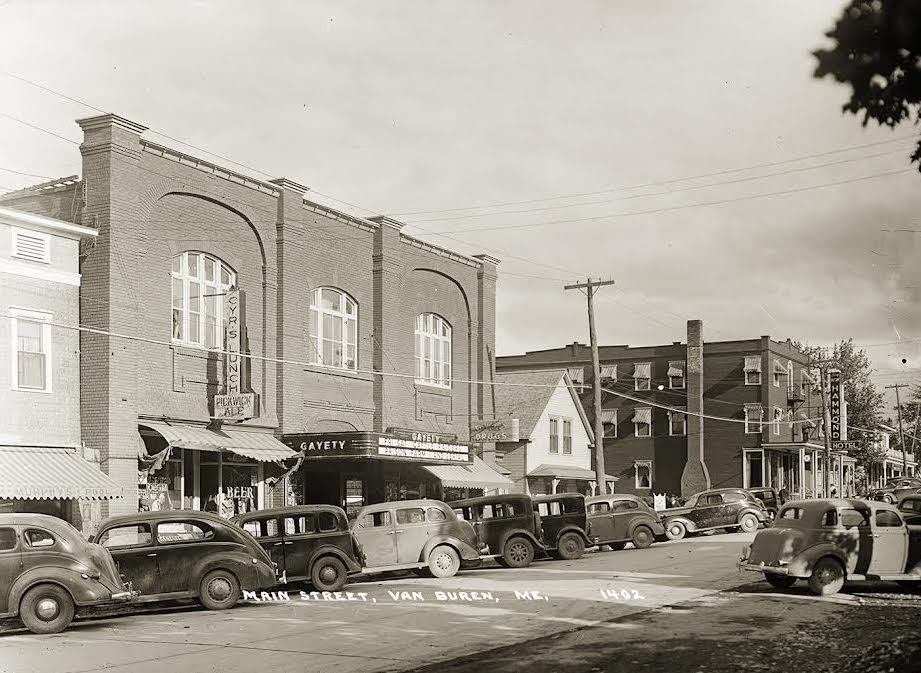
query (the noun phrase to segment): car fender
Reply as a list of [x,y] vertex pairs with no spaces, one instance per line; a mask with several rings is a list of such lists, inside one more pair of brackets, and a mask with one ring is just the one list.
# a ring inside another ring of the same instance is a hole
[[558,533],[555,541],[554,542],[555,546],[559,547],[559,541],[562,537],[564,535],[568,533],[576,533],[582,539],[585,546],[589,547],[595,545],[588,537],[587,532],[578,526],[570,524],[571,525],[564,526]]
[[73,599],[76,605],[88,605],[111,600],[111,591],[101,583],[92,579],[84,579],[81,573],[67,568],[57,568],[45,566],[32,569],[23,573],[15,580],[10,589],[8,608],[9,614],[14,615],[18,614],[20,602],[27,591],[38,584],[55,584],[67,591]]
[[847,560],[845,555],[838,546],[832,543],[825,542],[810,547],[802,551],[793,558],[788,565],[788,574],[792,576],[801,577],[808,577],[812,574],[812,569],[817,560],[824,557],[829,556],[834,558],[840,562],[847,573]]
[[438,535],[427,540],[420,555],[420,562],[426,563],[432,550],[439,545],[445,544],[455,549],[463,560],[475,560],[479,559],[479,553],[477,549],[468,543],[455,537],[447,535]]
[[632,537],[635,530],[638,526],[646,526],[652,531],[655,536],[656,532],[656,529],[661,527],[663,525],[653,517],[649,515],[642,515],[642,514],[632,518],[628,526],[629,535]]
[[500,550],[494,550],[494,553],[502,553],[502,550],[509,539],[513,537],[519,536],[527,538],[534,546],[538,550],[544,550],[545,546],[534,536],[536,535],[525,529],[519,528],[508,531],[501,539]]
[[250,589],[265,588],[260,580],[257,564],[252,563],[254,556],[250,553],[245,553],[241,551],[223,551],[205,556],[194,563],[190,570],[190,583],[189,590],[192,596],[199,596],[199,586],[204,576],[209,572],[216,569],[225,569],[233,573],[237,577],[242,589]]
[[333,556],[339,559],[345,565],[348,572],[360,572],[361,566],[345,552],[340,548],[333,545],[323,545],[315,550],[311,555],[308,561],[307,575],[310,576],[310,571],[319,558],[326,556]]
[[737,523],[741,523],[742,518],[747,514],[753,514],[758,519],[759,523],[764,523],[769,520],[769,518],[766,511],[759,508],[748,506],[750,507],[744,507],[738,512],[737,519]]
[[698,526],[689,519],[680,515],[675,516],[669,516],[663,519],[663,524],[667,530],[671,523],[676,521],[683,524],[688,532],[694,532],[698,530]]

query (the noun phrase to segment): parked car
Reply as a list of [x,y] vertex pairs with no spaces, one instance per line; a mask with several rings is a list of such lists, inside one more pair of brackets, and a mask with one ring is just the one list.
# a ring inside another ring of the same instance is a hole
[[639,497],[627,494],[609,494],[586,498],[586,506],[588,517],[588,533],[593,545],[601,547],[606,545],[615,550],[623,549],[629,541],[638,549],[647,548],[658,538],[665,537],[665,527],[658,513]]
[[662,510],[660,514],[665,520],[666,537],[671,540],[681,539],[688,534],[717,529],[740,530],[744,532],[753,532],[760,525],[771,520],[763,503],[744,489],[732,488],[706,490],[691,496],[682,507]]
[[748,488],[747,491],[763,503],[771,518],[775,519],[780,507],[785,503],[784,498],[780,495],[776,489],[769,487]]
[[138,592],[137,600],[144,602],[196,597],[207,609],[218,610],[232,607],[240,599],[242,590],[261,590],[277,584],[273,563],[268,555],[253,536],[213,513],[184,510],[167,510],[110,517],[103,522],[93,540],[109,550],[121,574],[131,589]]
[[789,588],[799,579],[806,579],[812,592],[818,595],[829,595],[840,591],[846,580],[883,580],[915,585],[921,581],[921,562],[918,551],[921,546],[921,527],[908,526],[896,507],[887,503],[849,499],[815,499],[789,502],[783,506],[773,526],[758,532],[753,543],[744,548],[738,564],[741,569],[763,573],[765,580],[775,588]]
[[580,494],[569,493],[565,494],[544,495],[533,498],[534,507],[539,515],[542,533],[541,542],[551,557],[570,560],[582,557],[586,546],[593,546],[588,536],[585,497]]
[[548,551],[542,542],[543,536],[539,514],[534,509],[534,505],[530,496],[521,494],[508,494],[473,498],[453,502],[449,504],[460,518],[472,524],[479,542],[485,546],[485,553],[494,557],[499,564],[505,567],[526,567],[533,561],[536,553],[544,553]]
[[303,505],[254,511],[237,516],[231,520],[252,535],[267,552],[274,563],[282,582],[309,581],[318,591],[338,591],[346,584],[349,575],[361,572],[362,562],[357,542],[353,538],[345,511],[340,507],[329,505]]
[[907,525],[912,526],[921,526],[921,493],[911,492],[901,496],[897,506],[897,508],[902,515]]
[[891,504],[896,503],[901,495],[910,492],[917,492],[921,487],[921,478],[911,477],[897,477],[888,479],[883,487],[871,489],[868,495],[868,499],[886,502]]
[[0,513],[0,618],[19,616],[25,626],[34,633],[45,634],[61,632],[72,622],[76,608],[127,601],[132,593],[124,586],[110,554],[103,548],[87,541],[78,530],[65,521],[48,515],[24,513]]
[[374,573],[395,570],[426,569],[435,577],[450,577],[456,574],[464,562],[473,563],[480,559],[476,535],[471,525],[458,519],[451,507],[441,501],[429,499],[417,499],[382,503],[366,506],[359,511],[352,525],[352,532],[358,542],[365,559],[364,573]]

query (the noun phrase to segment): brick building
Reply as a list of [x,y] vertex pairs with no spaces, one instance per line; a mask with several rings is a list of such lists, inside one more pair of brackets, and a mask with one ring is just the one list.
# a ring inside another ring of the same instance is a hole
[[51,514],[66,519],[78,527],[91,528],[100,515],[100,500],[122,497],[122,489],[101,472],[94,451],[81,445],[80,401],[79,332],[54,328],[55,323],[72,324],[78,322],[80,277],[77,266],[80,240],[93,241],[96,231],[70,222],[0,207],[0,380],[0,404],[3,420],[0,430],[0,512],[21,511]]
[[[604,346],[599,348],[602,379],[605,469],[618,478],[617,491],[646,495],[661,493],[688,495],[706,488],[770,486],[809,496],[822,490],[824,442],[818,432],[822,404],[814,373],[810,372],[808,358],[789,341],[779,342],[765,336],[751,340],[703,342],[703,323],[689,320],[687,342],[648,347]],[[574,380],[591,384],[591,348],[577,342],[566,347],[497,358],[497,372],[567,368]],[[832,468],[832,482],[843,495],[853,480],[853,459],[836,454]],[[589,385],[582,400],[589,415],[594,418]]]
[[[215,509],[226,514],[292,500],[356,505],[411,493],[436,493],[441,485],[432,464],[480,467],[467,440],[470,419],[493,412],[491,398],[481,387],[455,380],[489,380],[495,337],[495,293],[498,261],[485,255],[470,258],[404,235],[401,223],[385,217],[363,219],[305,199],[306,187],[284,178],[266,182],[143,139],[144,126],[113,114],[77,121],[83,131],[83,176],[58,190],[24,190],[1,199],[18,208],[51,215],[70,208],[76,219],[99,234],[93,246],[84,250],[79,322],[111,334],[85,333],[80,336],[82,440],[100,451],[102,469],[132,494],[121,508],[152,507]],[[303,451],[299,469],[277,484],[274,478],[292,468],[297,451]]]

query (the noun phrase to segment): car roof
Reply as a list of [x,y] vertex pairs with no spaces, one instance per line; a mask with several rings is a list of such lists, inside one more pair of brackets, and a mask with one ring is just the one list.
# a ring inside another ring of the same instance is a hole
[[234,517],[230,521],[242,522],[257,519],[281,516],[313,513],[320,512],[331,512],[337,515],[345,516],[345,511],[338,506],[325,504],[311,504],[309,505],[299,505],[257,510],[241,514]]
[[65,531],[72,532],[73,526],[68,522],[58,517],[50,515],[34,513],[0,513],[0,526],[5,526],[20,525],[27,526],[31,525],[36,526],[42,526],[57,531]]
[[389,501],[367,505],[361,508],[360,512],[387,509],[394,507],[402,507],[400,508],[415,507],[446,506],[446,503],[433,499],[414,499],[410,500]]
[[586,497],[586,504],[612,500],[628,500],[646,503],[640,497],[632,494],[620,493],[618,494],[612,494],[589,496]]
[[583,500],[586,498],[582,494],[574,493],[560,493],[556,494],[548,494],[536,496],[532,498],[534,502],[549,502],[564,499],[579,499]]
[[531,495],[523,494],[506,494],[502,495],[483,496],[449,502],[449,506],[454,507],[460,507],[484,504],[492,504],[511,501],[532,501]]
[[116,525],[138,523],[151,523],[163,521],[180,521],[197,519],[217,524],[231,525],[229,520],[213,513],[195,510],[162,510],[151,512],[139,512],[132,514],[111,516],[100,523],[99,529]]
[[813,499],[790,501],[786,503],[783,508],[798,507],[810,511],[821,509],[826,509],[831,506],[838,508],[852,508],[860,510],[883,510],[898,511],[895,506],[885,502],[863,500],[846,498],[831,498],[827,499],[821,498],[819,499]]

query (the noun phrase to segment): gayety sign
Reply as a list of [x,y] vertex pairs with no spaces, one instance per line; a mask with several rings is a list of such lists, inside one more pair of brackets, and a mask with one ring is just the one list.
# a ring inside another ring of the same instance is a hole
[[214,396],[214,418],[228,420],[244,420],[258,416],[258,398],[254,392],[243,392],[245,358],[241,357],[245,310],[245,295],[239,288],[233,287],[225,293],[224,310],[226,325],[226,349],[225,394]]
[[475,443],[492,442],[519,442],[519,419],[515,418],[505,418],[502,419],[476,420],[471,422],[470,431],[470,441]]

